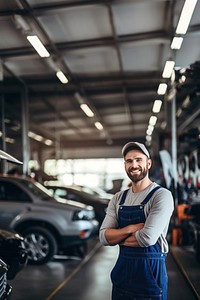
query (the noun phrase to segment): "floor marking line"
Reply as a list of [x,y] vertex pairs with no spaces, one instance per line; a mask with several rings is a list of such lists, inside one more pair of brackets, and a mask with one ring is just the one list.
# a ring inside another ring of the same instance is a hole
[[57,288],[53,290],[51,294],[45,299],[47,300],[51,300],[56,294],[59,291],[76,275],[80,270],[93,256],[102,245],[98,242],[95,246],[90,252],[83,260],[77,268],[75,268],[73,272],[69,275],[66,278],[61,284],[59,284]]
[[170,251],[174,260],[177,264],[179,268],[180,268],[182,273],[190,287],[194,293],[198,300],[200,300],[200,296],[197,291],[195,287],[191,281],[185,269],[178,258],[178,257],[175,253],[171,247],[170,250]]

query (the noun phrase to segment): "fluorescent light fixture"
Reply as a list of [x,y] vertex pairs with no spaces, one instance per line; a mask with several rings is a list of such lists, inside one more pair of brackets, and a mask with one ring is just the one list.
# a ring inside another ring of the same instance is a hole
[[34,139],[37,141],[42,142],[43,141],[43,137],[39,135],[35,134]]
[[180,49],[183,41],[183,37],[174,37],[171,44],[171,49],[175,49],[176,50]]
[[175,63],[174,61],[166,61],[164,69],[162,75],[163,78],[170,78],[174,67]]
[[103,130],[103,127],[101,123],[99,122],[95,122],[95,127],[99,130]]
[[152,131],[148,129],[147,129],[146,133],[148,136],[152,135]]
[[152,137],[149,135],[147,135],[146,138],[147,141],[150,142],[152,141]]
[[160,126],[162,130],[163,129],[164,130],[166,128],[167,124],[167,122],[165,121],[163,121]]
[[[5,142],[13,144],[15,141],[14,139],[7,137],[5,138]],[[0,130],[0,137],[4,136],[3,135],[3,134]],[[0,149],[0,151],[1,151],[1,150]]]
[[56,72],[56,75],[60,81],[64,84],[68,83],[68,79],[67,78],[62,71],[61,72],[60,70]]
[[176,116],[179,117],[181,115],[182,111],[182,109],[180,107],[177,111]]
[[53,141],[49,139],[46,139],[44,142],[45,145],[50,146],[53,144]]
[[148,126],[148,130],[152,131],[153,133],[154,127],[154,126],[149,124]]
[[28,136],[33,139],[40,142],[43,141],[43,137],[30,131],[29,130]]
[[45,145],[50,146],[53,144],[53,141],[49,139],[45,139],[41,136],[31,131],[29,131],[28,134],[29,137],[39,142],[43,142]]
[[80,107],[83,111],[88,117],[93,117],[94,115],[93,111],[91,110],[87,104],[81,104]]
[[12,144],[16,143],[14,142],[16,141],[12,138],[6,137],[5,140],[5,142]]
[[165,83],[160,83],[157,91],[158,95],[164,95],[166,92],[167,88],[167,84]]
[[152,111],[155,113],[159,113],[162,105],[162,101],[160,100],[155,100],[154,103]]
[[186,0],[182,10],[180,18],[177,26],[176,33],[177,34],[184,34],[186,33],[195,8],[197,1],[198,0]]
[[153,129],[154,131],[154,126],[150,125],[149,124],[146,132],[146,133],[148,136],[152,135]]
[[185,100],[183,101],[182,106],[183,108],[187,108],[190,102],[190,96],[186,96]]
[[27,38],[28,40],[35,49],[40,56],[43,57],[49,57],[50,55],[49,53],[43,45],[39,38],[35,35],[30,35],[32,36],[27,36]]
[[155,116],[151,116],[149,122],[150,125],[155,126],[155,125],[157,121],[157,117]]

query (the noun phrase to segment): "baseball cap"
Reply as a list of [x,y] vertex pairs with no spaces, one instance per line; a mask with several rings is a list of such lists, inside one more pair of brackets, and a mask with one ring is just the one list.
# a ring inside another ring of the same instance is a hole
[[149,159],[150,157],[150,155],[147,149],[144,144],[137,142],[129,142],[123,146],[122,151],[122,155],[125,156],[129,150],[134,149],[140,149]]

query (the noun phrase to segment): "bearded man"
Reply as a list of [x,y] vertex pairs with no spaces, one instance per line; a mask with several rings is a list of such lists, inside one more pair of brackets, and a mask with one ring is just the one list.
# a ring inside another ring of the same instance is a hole
[[105,218],[101,226],[99,234],[100,242],[105,246],[110,246],[119,245],[119,255],[115,265],[111,273],[112,289],[112,300],[167,300],[168,280],[165,261],[168,251],[168,244],[166,237],[170,220],[174,207],[174,201],[170,191],[151,181],[149,177],[149,170],[153,164],[149,153],[145,145],[140,143],[131,141],[122,147],[122,153],[124,160],[125,170],[132,183],[130,188],[124,191],[120,191],[115,194],[109,203]]

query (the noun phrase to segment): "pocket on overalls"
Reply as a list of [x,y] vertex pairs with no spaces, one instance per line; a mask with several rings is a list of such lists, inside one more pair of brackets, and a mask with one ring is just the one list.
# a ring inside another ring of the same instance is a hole
[[144,258],[140,258],[120,257],[116,263],[111,273],[111,278],[112,282],[115,286],[132,294],[138,295],[140,297],[145,297],[145,295],[158,296],[154,299],[163,299],[158,297],[163,293],[157,281],[157,277],[159,277],[159,269],[160,265],[157,259],[153,260]]

